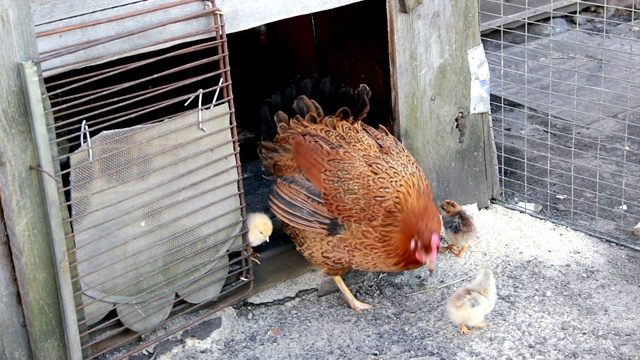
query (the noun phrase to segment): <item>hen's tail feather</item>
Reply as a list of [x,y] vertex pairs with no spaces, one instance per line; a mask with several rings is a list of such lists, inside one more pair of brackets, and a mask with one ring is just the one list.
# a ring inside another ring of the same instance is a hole
[[371,92],[367,85],[361,84],[359,88],[356,91],[355,96],[356,104],[353,108],[352,114],[354,121],[359,121],[363,119],[368,113],[370,105],[369,101],[370,95],[371,97]]
[[344,226],[335,218],[329,214],[325,205],[321,198],[320,192],[308,181],[300,177],[294,177],[286,176],[278,179],[269,196],[269,203],[272,210],[277,217],[282,221],[298,228],[319,232],[331,236],[336,235],[344,231]]
[[310,114],[314,114],[319,118],[325,117],[323,111],[319,104],[315,101],[310,99],[306,96],[302,95],[295,99],[293,104],[293,108],[298,114],[304,118]]
[[262,132],[261,139],[264,141],[269,141],[274,139],[277,134],[276,129],[276,125],[271,115],[270,107],[264,104],[260,111],[261,121],[261,134]]

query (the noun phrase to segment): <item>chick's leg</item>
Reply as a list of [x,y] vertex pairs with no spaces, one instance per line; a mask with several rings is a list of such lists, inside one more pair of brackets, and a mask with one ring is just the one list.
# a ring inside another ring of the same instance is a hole
[[462,246],[458,252],[454,251],[453,248],[448,249],[456,256],[459,257],[461,257],[465,250],[466,250],[467,246]]
[[352,308],[362,314],[362,309],[369,309],[373,307],[368,304],[358,301],[347,287],[340,275],[336,276],[331,276],[345,297],[347,301]]
[[460,333],[463,334],[468,334],[470,331],[463,322],[461,325],[460,323],[460,329],[461,327]]

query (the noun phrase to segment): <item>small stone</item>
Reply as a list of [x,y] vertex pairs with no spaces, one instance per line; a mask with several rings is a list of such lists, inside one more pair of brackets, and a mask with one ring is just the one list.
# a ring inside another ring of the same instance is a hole
[[268,335],[272,337],[277,337],[282,335],[282,328],[279,326],[277,326],[269,330]]
[[552,294],[550,291],[546,291],[545,294],[546,297],[550,297]]
[[568,31],[570,28],[570,26],[564,18],[558,17],[560,18],[553,18],[551,22],[551,24],[555,33],[562,33]]
[[570,18],[571,22],[578,25],[583,25],[587,24],[587,18],[584,16],[574,16]]
[[247,316],[247,319],[250,320],[253,318],[253,313],[251,312],[249,312]]

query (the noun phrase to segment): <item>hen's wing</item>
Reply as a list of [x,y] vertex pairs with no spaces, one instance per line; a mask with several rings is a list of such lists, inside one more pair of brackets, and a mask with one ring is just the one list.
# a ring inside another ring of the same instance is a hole
[[338,234],[344,231],[344,225],[328,213],[327,209],[322,200],[320,192],[308,180],[298,177],[287,176],[278,179],[277,183],[275,184],[269,197],[269,203],[273,212],[278,218],[287,223],[300,229],[309,230],[326,235],[333,236]]

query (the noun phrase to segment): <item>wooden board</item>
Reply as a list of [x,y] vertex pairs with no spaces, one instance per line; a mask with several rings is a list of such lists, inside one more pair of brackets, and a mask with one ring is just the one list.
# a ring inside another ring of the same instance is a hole
[[480,35],[478,31],[477,2],[434,0],[427,5],[419,6],[409,14],[400,13],[395,1],[388,2],[393,8],[395,21],[390,24],[391,48],[395,55],[392,59],[392,92],[398,113],[402,140],[424,169],[433,189],[435,201],[451,199],[463,204],[476,203],[481,207],[488,205],[489,200],[498,193],[496,165],[496,160],[491,139],[490,118],[488,114],[468,115],[468,130],[463,144],[458,143],[459,134],[454,121],[459,112],[469,113],[471,79],[467,55],[468,50],[480,44]]
[[[84,2],[79,0],[69,1],[32,0],[32,12],[37,33],[42,34],[38,38],[38,49],[41,54],[120,34],[197,13],[211,7],[211,2],[205,1],[185,2],[179,6],[170,7],[132,17],[125,17],[126,14],[164,7],[178,1],[158,0],[139,1],[129,0]],[[180,21],[145,32],[140,36],[127,37],[77,51],[44,62],[40,65],[45,74],[59,73],[69,69],[79,61],[83,67],[90,58],[92,64],[107,61],[102,58],[110,54],[116,54],[108,59],[118,58],[123,53],[129,54],[150,51],[170,46],[186,40],[165,41],[186,34],[211,29],[212,23],[212,16]],[[274,1],[262,0],[256,1],[220,0],[215,3],[225,13],[226,33],[236,32],[283,19],[342,6],[362,0],[288,1]],[[206,34],[189,36],[188,40],[194,40],[213,35],[210,30]],[[67,29],[77,27],[64,32],[43,36],[49,32],[64,28]],[[93,22],[103,22],[110,19],[111,21],[87,27],[79,26]]]
[[28,335],[24,326],[24,321],[23,311],[20,302],[20,297],[14,271],[12,258],[6,231],[4,220],[4,214],[0,205],[0,291],[1,295],[0,300],[0,336],[0,358],[5,359],[22,359],[26,360],[31,358]]
[[[595,126],[607,118],[611,118],[630,109],[640,108],[640,85],[632,75],[640,70],[640,54],[635,50],[638,40],[633,38],[634,24],[623,24],[616,27],[611,27],[609,36],[595,36],[583,31],[570,30],[552,37],[528,42],[526,46],[518,45],[505,48],[503,52],[489,51],[487,55],[491,71],[492,93],[528,107],[571,121],[586,127]],[[527,69],[526,75],[522,69]]]
[[[0,98],[0,182],[0,196],[20,297],[28,339],[24,339],[12,344],[4,343],[5,351],[13,351],[11,356],[38,359],[64,359],[67,355],[64,338],[63,326],[51,246],[51,237],[45,210],[46,206],[42,194],[41,174],[29,168],[30,165],[37,165],[26,101],[17,62],[36,57],[35,36],[30,17],[29,3],[0,0],[2,12],[2,25],[0,31],[0,80],[3,86]],[[1,326],[16,335],[24,331],[23,327],[11,329],[11,325],[3,322]],[[26,340],[31,346],[31,354],[21,348]]]

